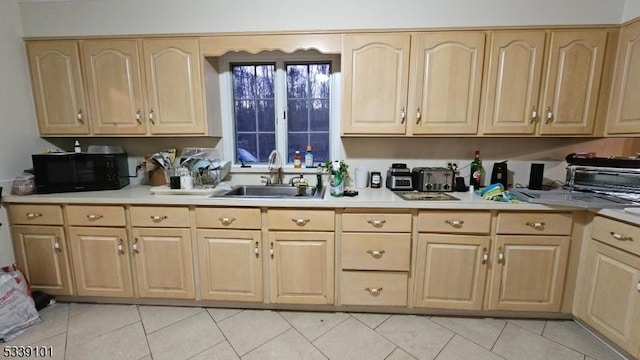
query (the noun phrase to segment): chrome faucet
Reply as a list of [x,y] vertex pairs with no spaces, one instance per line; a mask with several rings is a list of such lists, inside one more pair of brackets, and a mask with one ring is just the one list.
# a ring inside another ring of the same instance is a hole
[[271,177],[269,176],[264,175],[260,176],[261,179],[265,179],[266,181],[266,186],[271,185],[272,181],[271,182]]
[[292,177],[289,181],[289,184],[292,186],[296,186],[300,184],[301,183],[305,183],[306,185],[306,179],[304,179],[302,172],[300,175],[296,177]]
[[[277,150],[273,150],[270,154],[268,158],[268,168],[270,171],[275,170],[277,170],[277,175],[276,184],[282,184],[283,175],[282,174],[282,158],[280,154]],[[268,185],[271,183],[270,181],[266,184]]]

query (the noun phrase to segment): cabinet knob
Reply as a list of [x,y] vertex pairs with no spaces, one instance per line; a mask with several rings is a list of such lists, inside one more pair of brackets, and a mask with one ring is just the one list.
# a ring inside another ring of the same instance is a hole
[[464,221],[460,220],[445,220],[444,222],[452,226],[452,227],[459,228],[464,224]]
[[60,239],[57,237],[56,236],[53,246],[54,250],[58,252],[62,252],[61,244],[60,243]]
[[270,247],[269,251],[271,259],[275,258],[274,257],[274,251],[273,242],[270,242]]
[[401,110],[401,124],[405,123],[406,117],[405,107],[402,107]]
[[504,251],[502,247],[499,247],[498,252],[499,252],[498,257],[498,263],[500,263],[504,264],[505,262],[505,258]]
[[636,288],[639,293],[640,291],[640,281],[636,284]]
[[386,220],[382,219],[378,220],[369,220],[366,222],[377,228],[381,228],[386,222]]
[[43,216],[43,214],[41,213],[27,213],[26,215],[27,219],[31,220]]
[[374,288],[367,287],[367,288],[363,289],[368,292],[369,292],[369,294],[376,297],[380,295],[383,289],[382,287]]
[[619,241],[633,241],[633,238],[629,236],[625,236],[614,232],[610,232],[610,235],[615,239]]
[[546,118],[545,122],[548,124],[552,123],[554,120],[554,115],[551,107],[549,105],[546,110]]
[[418,107],[416,115],[416,124],[419,124],[421,120],[421,111],[419,107]]
[[259,255],[259,243],[257,240],[255,243],[254,249],[255,257],[257,258],[261,257]]
[[543,222],[526,222],[526,225],[538,230],[544,229],[544,228],[546,224]]
[[139,125],[142,125],[141,116],[141,110],[138,110],[136,113],[135,117],[136,121]]
[[482,264],[484,265],[488,262],[489,258],[489,256],[487,248],[483,248],[482,260]]
[[169,217],[165,215],[159,216],[161,215],[155,215],[150,216],[150,219],[155,222],[160,222],[168,218]]
[[532,123],[534,123],[538,118],[538,114],[537,110],[535,106],[533,106],[531,110],[530,121]]
[[124,241],[121,239],[120,238],[118,242],[117,249],[119,254],[123,254],[125,253],[124,248]]
[[81,109],[79,109],[78,114],[77,112],[76,119],[77,119],[79,123],[84,124],[83,114],[83,110]]
[[367,250],[366,253],[367,253],[373,257],[373,258],[378,259],[382,257],[385,253],[385,250]]
[[149,119],[151,123],[155,125],[154,114],[154,110],[152,109],[150,109],[149,114]]
[[236,218],[232,217],[231,218],[225,217],[220,217],[219,220],[223,225],[229,225],[235,221],[236,221]]
[[303,226],[310,222],[310,219],[297,218],[293,218],[291,219],[296,225],[301,226]]
[[132,249],[135,254],[138,254],[139,253],[138,244],[138,238],[136,238],[138,237],[134,238],[134,242],[132,246]]
[[93,221],[103,218],[103,215],[97,214],[87,214],[86,216],[88,220]]

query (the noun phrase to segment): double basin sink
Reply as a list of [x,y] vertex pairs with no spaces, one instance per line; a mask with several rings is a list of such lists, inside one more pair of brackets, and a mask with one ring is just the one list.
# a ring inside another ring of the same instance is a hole
[[302,187],[283,185],[239,185],[233,187],[231,190],[211,196],[218,198],[263,198],[286,199],[323,199],[326,189],[325,187],[319,189],[312,186]]

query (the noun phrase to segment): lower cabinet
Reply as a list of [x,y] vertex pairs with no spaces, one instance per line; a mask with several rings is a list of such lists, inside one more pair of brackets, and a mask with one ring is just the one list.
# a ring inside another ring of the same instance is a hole
[[488,257],[490,242],[490,236],[430,234],[419,234],[416,270],[416,283],[414,295],[414,306],[419,307],[450,309],[481,310],[488,268]]
[[212,300],[241,301],[259,302],[263,301],[262,262],[262,249],[261,232],[257,230],[247,230],[199,229],[197,233],[200,288],[201,299]]
[[489,310],[537,311],[556,312],[560,310],[570,241],[570,237],[556,236],[512,236],[497,236],[493,251],[493,266],[489,297]]
[[39,290],[52,295],[72,295],[73,292],[64,231],[62,226],[44,226],[12,225],[13,245],[17,263],[21,266],[33,290]]
[[128,297],[133,297],[133,290],[131,276],[131,268],[129,258],[128,238],[125,228],[72,227],[68,229],[70,241],[77,294],[81,296]]
[[276,303],[307,304],[333,304],[334,300],[334,232],[318,232],[270,231],[269,236],[269,274],[271,302]]

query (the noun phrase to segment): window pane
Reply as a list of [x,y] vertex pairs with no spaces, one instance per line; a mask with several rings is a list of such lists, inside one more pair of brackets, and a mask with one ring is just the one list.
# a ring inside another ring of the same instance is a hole
[[270,151],[275,148],[275,118],[274,95],[274,78],[275,66],[271,64],[258,64],[240,65],[234,64],[231,66],[233,79],[235,140],[236,144],[236,162],[267,162]]
[[286,64],[287,80],[287,101],[288,117],[287,121],[288,151],[288,163],[292,163],[294,151],[299,150],[303,155],[306,151],[306,145],[312,145],[315,163],[329,160],[329,131],[330,63],[315,64]]

